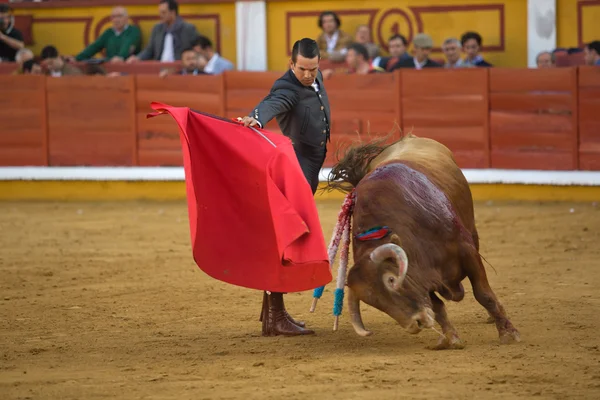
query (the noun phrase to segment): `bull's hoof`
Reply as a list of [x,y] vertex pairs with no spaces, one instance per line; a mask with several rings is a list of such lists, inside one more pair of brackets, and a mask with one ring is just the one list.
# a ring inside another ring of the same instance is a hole
[[439,338],[438,343],[434,346],[429,349],[436,350],[453,350],[464,349],[465,345],[461,340],[456,333],[447,333],[446,335]]
[[508,344],[520,342],[521,340],[519,332],[514,328],[509,328],[501,333],[500,336],[500,342],[503,344]]

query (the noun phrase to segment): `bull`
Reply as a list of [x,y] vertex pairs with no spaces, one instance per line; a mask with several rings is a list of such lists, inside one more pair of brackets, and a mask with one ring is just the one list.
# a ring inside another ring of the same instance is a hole
[[[355,189],[352,234],[354,264],[347,275],[349,316],[356,333],[364,337],[372,334],[364,326],[360,311],[361,301],[387,314],[413,335],[433,326],[436,321],[441,327],[443,333],[434,349],[461,348],[465,346],[448,317],[443,300],[458,302],[464,298],[463,279],[469,278],[475,298],[489,313],[489,322],[495,322],[502,344],[521,340],[519,333],[509,320],[505,310],[490,286],[479,250],[479,238],[475,224],[473,200],[468,182],[447,147],[432,139],[417,137],[409,134],[390,146],[378,141],[350,148],[339,162],[333,167],[328,180],[328,187],[347,191]],[[375,239],[363,240],[361,233],[375,230],[385,231]]]

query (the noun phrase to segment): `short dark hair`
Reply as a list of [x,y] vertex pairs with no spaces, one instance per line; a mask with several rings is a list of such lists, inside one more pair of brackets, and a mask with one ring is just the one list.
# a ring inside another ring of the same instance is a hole
[[49,58],[55,58],[59,56],[59,53],[55,46],[49,45],[45,47],[42,50],[40,55],[42,60],[48,59]]
[[369,60],[369,56],[367,48],[362,44],[358,43],[352,43],[349,47],[348,45],[348,50],[354,50],[357,54],[358,55],[362,56],[364,60],[368,61]]
[[320,14],[318,24],[319,28],[322,28],[322,23],[323,17],[328,16],[333,16],[334,19],[338,29],[341,25],[341,21],[337,14],[335,12],[331,11],[325,11]]
[[291,56],[293,63],[296,63],[298,55],[311,59],[317,57],[320,59],[320,53],[318,45],[316,41],[310,38],[304,38],[295,42],[292,49],[292,54]]
[[189,47],[185,48],[182,52],[182,54],[187,52],[191,52],[189,51],[196,53],[196,50],[192,47]]
[[461,43],[464,47],[465,42],[471,39],[475,39],[479,47],[482,43],[482,39],[481,35],[476,32],[470,31],[468,31],[461,36]]
[[[25,61],[22,66],[22,71],[25,72],[31,72],[33,65],[38,64],[38,63],[35,59],[32,59]],[[2,12],[1,10],[0,8],[0,12]]]
[[589,43],[584,47],[586,47],[590,50],[592,50],[596,51],[597,54],[600,55],[600,40],[596,40]]
[[388,39],[388,43],[393,40],[397,40],[398,39],[402,41],[405,46],[409,45],[408,44],[408,42],[405,36],[400,34],[394,34]]
[[210,39],[204,36],[200,35],[195,39],[194,44],[194,46],[200,46],[201,49],[211,48],[214,46],[213,45]]
[[0,13],[9,13],[13,10],[12,9],[8,4],[0,4]]
[[176,15],[178,15],[178,3],[174,0],[160,0],[159,4],[164,4],[164,3],[168,4],[168,9],[171,11],[175,11]]

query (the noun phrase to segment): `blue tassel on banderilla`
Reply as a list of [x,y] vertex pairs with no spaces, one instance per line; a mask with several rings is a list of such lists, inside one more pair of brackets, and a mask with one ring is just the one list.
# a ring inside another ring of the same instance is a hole
[[[330,267],[332,267],[340,244],[342,245],[340,256],[336,287],[334,294],[334,303],[333,307],[334,323],[333,331],[338,330],[338,321],[343,309],[344,291],[348,261],[350,243],[351,221],[351,216],[355,198],[354,190],[347,195],[345,199],[338,217],[338,221],[335,227],[328,250]],[[314,289],[313,294],[313,302],[309,312],[314,312],[317,303],[324,291],[324,286]]]

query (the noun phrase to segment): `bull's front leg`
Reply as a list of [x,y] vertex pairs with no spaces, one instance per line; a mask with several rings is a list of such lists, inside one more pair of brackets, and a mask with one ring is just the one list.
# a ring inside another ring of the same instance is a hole
[[520,342],[520,334],[508,318],[504,308],[489,285],[486,272],[479,254],[474,252],[471,247],[465,253],[463,260],[463,266],[472,285],[475,298],[488,312],[489,316],[494,319],[499,335],[501,343]]
[[442,328],[443,336],[441,336],[437,344],[432,349],[436,350],[451,349],[464,349],[464,344],[460,339],[456,330],[449,320],[444,303],[434,292],[430,292],[430,296],[432,303],[432,309],[435,314],[435,319]]

